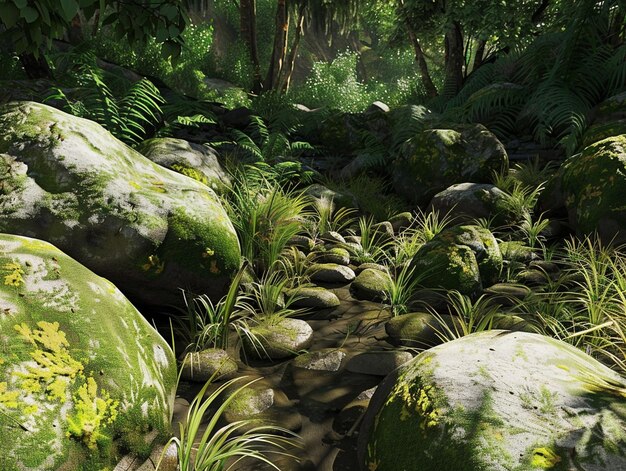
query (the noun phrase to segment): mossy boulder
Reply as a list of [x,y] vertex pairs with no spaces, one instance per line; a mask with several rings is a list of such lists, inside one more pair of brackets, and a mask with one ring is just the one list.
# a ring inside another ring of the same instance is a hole
[[182,139],[168,138],[151,138],[142,143],[135,149],[152,161],[164,167],[182,174],[204,183],[218,193],[225,193],[231,186],[230,178],[220,163],[218,154],[214,149],[186,141]]
[[16,102],[0,107],[0,231],[48,240],[98,274],[116,283],[134,300],[149,304],[181,304],[180,287],[217,297],[222,294],[240,263],[240,248],[235,231],[215,193],[206,185],[155,164],[118,140],[96,123],[72,116],[45,105],[27,102]]
[[501,225],[512,221],[506,206],[507,194],[492,184],[462,183],[453,185],[434,196],[429,205],[429,209],[438,212],[440,216],[448,215],[455,223],[468,222],[474,219],[483,218],[487,219],[492,218],[496,224]]
[[626,206],[624,206],[624,194],[626,194],[626,135],[621,135],[597,142],[586,148],[581,153],[571,157],[563,164],[559,172],[559,186],[571,226],[578,236],[590,235],[596,232],[605,243],[622,244],[626,242]]
[[490,181],[493,172],[508,168],[508,158],[505,148],[495,136],[482,125],[475,124],[456,127],[455,129],[429,129],[420,132],[405,144],[398,159],[394,162],[392,173],[395,188],[398,193],[417,205],[426,205],[435,194],[454,184],[465,182],[486,183]]
[[582,138],[582,148],[586,147],[594,143],[610,137],[618,136],[626,133],[626,91],[622,93],[609,97],[597,106],[594,110],[592,116],[592,123],[585,131]]
[[478,226],[470,225],[461,225],[446,229],[422,246],[413,258],[412,263],[414,271],[413,275],[420,278],[422,285],[429,288],[437,288],[454,289],[468,295],[475,295],[482,291],[482,287],[494,284],[498,279],[503,264],[502,255],[496,240],[489,230]]
[[272,360],[278,360],[291,357],[310,347],[313,341],[313,330],[307,322],[299,319],[287,318],[283,318],[269,322],[262,322],[249,328],[251,335],[246,335],[243,339],[243,350],[247,358],[256,358]]
[[360,300],[381,301],[385,299],[386,294],[391,288],[392,281],[390,275],[386,272],[372,268],[366,268],[358,274],[356,278],[351,284],[350,289],[352,296]]
[[388,377],[378,388],[371,401],[359,437],[359,459],[362,469],[382,471],[416,470],[425,471],[488,471],[499,470],[526,471],[583,469],[587,471],[626,470],[626,381],[614,372],[583,352],[564,342],[540,335],[520,332],[489,331],[468,336],[436,347],[421,354]]
[[13,235],[0,235],[0,358],[0,470],[89,470],[112,469],[125,453],[132,452],[144,457],[149,456],[152,446],[143,439],[153,433],[164,441],[169,430],[176,387],[176,362],[169,346],[113,284],[95,274],[47,242]]

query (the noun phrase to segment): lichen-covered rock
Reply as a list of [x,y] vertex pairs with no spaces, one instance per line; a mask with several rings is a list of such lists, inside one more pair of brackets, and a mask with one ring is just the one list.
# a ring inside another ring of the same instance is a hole
[[444,315],[436,316],[428,312],[414,312],[397,316],[390,319],[385,325],[385,330],[388,336],[389,343],[396,346],[405,346],[424,350],[443,343],[442,337],[450,330],[454,331],[459,330],[460,326],[456,325],[453,318],[448,315]]
[[626,381],[596,360],[564,342],[535,334],[517,332],[489,331],[461,338],[424,352],[392,374],[380,385],[370,403],[359,438],[359,460],[363,470],[390,471],[409,470],[432,471],[526,471],[583,469],[587,471],[626,470],[626,422],[624,394]]
[[449,228],[444,230],[420,248],[412,260],[414,271],[413,275],[420,278],[420,282],[424,287],[454,289],[468,295],[474,295],[481,291],[483,286],[488,286],[496,282],[502,268],[502,256],[496,240],[489,230],[478,226],[468,225],[462,225]]
[[493,172],[508,168],[508,157],[504,147],[496,137],[482,125],[474,124],[451,129],[431,129],[422,131],[405,144],[400,157],[394,163],[392,171],[394,186],[397,192],[414,203],[425,206],[435,194],[456,183],[467,182],[485,183],[490,181]]
[[204,384],[207,380],[212,380],[216,381],[233,374],[237,371],[238,367],[236,362],[225,350],[216,348],[210,348],[197,352],[192,352],[185,356],[181,366],[181,378],[188,381],[192,381]]
[[214,149],[180,139],[170,138],[152,138],[141,143],[136,150],[152,161],[159,165],[187,176],[206,184],[219,194],[227,191],[231,184],[230,178],[221,166],[217,153]]
[[176,363],[169,346],[113,284],[93,273],[53,246],[43,241],[12,235],[0,235],[0,389],[0,469],[36,471],[67,469],[111,469],[125,452],[133,452],[145,457],[150,454],[151,446],[143,438],[152,431],[164,438],[170,423],[176,386]]
[[429,205],[430,210],[437,211],[440,216],[448,215],[456,223],[467,222],[473,219],[493,217],[496,224],[504,224],[510,220],[506,205],[507,195],[502,190],[491,184],[462,183],[453,185],[434,196]]
[[582,138],[582,148],[586,147],[594,143],[610,137],[618,136],[626,133],[626,93],[623,92],[608,98],[597,106],[593,114],[593,121],[585,131]]
[[205,185],[155,164],[118,140],[96,123],[69,115],[41,104],[25,102],[5,104],[0,109],[0,231],[48,240],[98,274],[118,284],[132,299],[149,304],[176,304],[181,302],[180,287],[217,297],[221,295],[240,262],[240,249],[235,231],[215,193]]
[[570,224],[579,236],[589,235],[596,232],[605,243],[622,244],[626,242],[626,208],[624,204],[624,195],[626,191],[626,135],[621,135],[600,141],[584,149],[581,153],[571,157],[563,164],[559,172],[560,189],[567,211]]
[[317,282],[336,284],[343,284],[348,283],[355,279],[355,272],[349,267],[332,263],[317,263],[312,265],[308,270],[309,275],[311,280]]
[[299,319],[284,318],[270,324],[262,322],[249,328],[251,335],[246,335],[243,339],[243,347],[246,357],[276,360],[290,357],[295,355],[300,351],[310,347],[313,340],[313,330],[307,322]]
[[385,299],[386,293],[390,290],[392,281],[390,275],[386,272],[371,268],[366,268],[358,274],[350,287],[351,294],[357,299],[364,300],[381,301]]
[[327,309],[337,307],[340,305],[340,301],[336,294],[331,291],[321,287],[313,286],[302,286],[295,289],[288,290],[284,293],[289,297],[295,296],[291,305],[296,308]]

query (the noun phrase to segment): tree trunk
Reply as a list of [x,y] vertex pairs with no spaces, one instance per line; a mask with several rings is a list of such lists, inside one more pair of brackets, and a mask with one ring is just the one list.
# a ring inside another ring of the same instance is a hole
[[257,42],[256,19],[256,0],[240,0],[239,6],[240,18],[240,31],[241,37],[247,47],[249,55],[253,68],[253,93],[260,93],[262,86],[262,82],[258,52]]
[[419,67],[422,83],[426,91],[428,97],[432,98],[437,96],[438,92],[431,78],[426,60],[422,49],[418,39],[412,27],[406,22],[409,38],[414,50],[415,55],[415,59]]
[[445,38],[445,66],[444,95],[449,98],[454,97],[461,89],[463,82],[463,71],[464,59],[463,48],[464,50],[463,36],[460,24],[457,22],[453,22],[447,32]]
[[68,31],[68,41],[73,45],[77,45],[83,42],[84,38],[82,28],[82,23],[81,18],[79,13],[77,13],[71,22],[70,27]]
[[26,76],[30,79],[54,79],[50,68],[43,54],[41,53],[36,57],[31,53],[24,53],[19,55],[19,59],[24,69]]
[[306,6],[302,4],[299,10],[295,33],[294,41],[291,47],[287,61],[282,73],[279,85],[279,89],[284,92],[288,91],[295,66],[295,63],[301,39],[303,34],[305,17],[304,15]]
[[478,69],[483,63],[486,46],[486,40],[482,39],[479,39],[477,44],[476,49],[474,60],[472,68],[472,72]]
[[287,42],[289,27],[289,14],[287,0],[277,0],[277,6],[275,24],[275,32],[273,49],[268,72],[264,86],[265,90],[276,90],[278,86],[279,78],[282,70],[285,64],[287,53]]

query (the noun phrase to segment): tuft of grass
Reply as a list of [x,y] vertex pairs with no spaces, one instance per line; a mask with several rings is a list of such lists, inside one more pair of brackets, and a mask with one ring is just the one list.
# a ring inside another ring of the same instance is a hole
[[[262,462],[274,469],[280,469],[266,456],[270,453],[293,457],[287,450],[297,445],[298,437],[292,431],[273,425],[261,425],[250,427],[255,424],[255,420],[251,419],[240,420],[218,428],[218,422],[230,403],[255,381],[250,381],[239,387],[217,407],[218,400],[226,391],[244,378],[237,378],[226,382],[210,393],[208,391],[211,380],[206,383],[191,402],[185,421],[179,424],[179,437],[173,437],[167,442],[165,450],[172,444],[176,446],[178,461],[178,470],[183,471],[224,471],[232,469],[241,461],[250,459]],[[163,459],[162,455],[155,469],[160,468]],[[205,421],[211,410],[213,414]]]
[[241,307],[245,298],[239,295],[239,289],[242,278],[248,265],[245,261],[234,277],[225,296],[215,303],[206,295],[201,295],[189,300],[187,295],[183,292],[186,308],[181,315],[173,317],[175,325],[174,330],[175,338],[182,339],[187,344],[182,355],[210,348],[228,349],[229,345],[229,338],[232,331],[237,329],[241,321],[240,317]]
[[243,172],[236,174],[232,192],[227,202],[227,210],[239,237],[243,257],[251,262],[256,272],[261,273],[267,270],[275,264],[291,239],[302,230],[303,221],[308,213],[304,211],[308,202],[306,196],[295,190],[283,190],[280,186],[261,175],[251,167],[245,167]]
[[448,310],[453,322],[446,322],[442,316],[434,310],[430,309],[431,313],[436,317],[441,327],[437,331],[437,336],[444,342],[450,341],[478,332],[486,331],[492,329],[494,320],[499,311],[501,306],[490,301],[486,295],[482,295],[475,301],[455,289],[447,293]]

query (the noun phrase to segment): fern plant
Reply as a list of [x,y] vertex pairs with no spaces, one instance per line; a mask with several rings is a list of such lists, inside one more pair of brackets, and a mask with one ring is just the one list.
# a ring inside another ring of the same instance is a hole
[[76,74],[76,85],[70,97],[59,87],[51,89],[44,101],[56,100],[62,102],[65,111],[74,115],[92,120],[100,124],[119,139],[130,145],[134,145],[144,140],[153,129],[158,125],[162,118],[161,106],[165,101],[156,87],[147,79],[142,79],[132,84],[121,94],[116,96],[105,80],[105,73],[96,66],[86,61],[77,67]]

